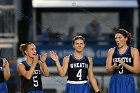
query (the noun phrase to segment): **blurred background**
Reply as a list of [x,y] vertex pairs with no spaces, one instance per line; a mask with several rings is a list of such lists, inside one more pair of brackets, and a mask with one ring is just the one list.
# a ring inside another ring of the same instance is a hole
[[[93,58],[94,64],[93,62],[94,68],[94,73],[97,79],[99,85],[103,93],[107,93],[110,76],[105,73],[105,62],[108,49],[115,46],[114,37],[114,31],[116,27],[122,28],[127,30],[133,34],[133,40],[132,45],[140,50],[140,43],[139,20],[139,0],[0,0],[0,57],[6,57],[10,63],[10,67],[12,75],[9,81],[7,81],[9,93],[20,93],[20,81],[19,76],[16,69],[17,63],[21,62],[25,59],[19,51],[19,45],[23,43],[30,42],[36,43],[38,55],[39,54],[52,50],[56,51],[60,58],[61,63],[62,62],[63,57],[72,53],[73,51],[71,42],[72,38],[76,35],[81,35],[85,37],[87,42],[86,47],[84,51],[84,54]],[[55,66],[55,62],[52,61],[48,55],[46,62],[50,70],[50,77],[42,77],[43,84],[43,88],[46,93],[64,93],[65,86],[67,77],[59,77]],[[140,93],[140,75],[136,75],[135,78],[137,93]],[[90,90],[94,93],[93,89]]]

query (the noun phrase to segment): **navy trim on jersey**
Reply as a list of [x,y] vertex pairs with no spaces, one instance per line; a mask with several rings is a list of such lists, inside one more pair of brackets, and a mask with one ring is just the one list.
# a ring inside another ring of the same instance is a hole
[[5,82],[4,76],[3,73],[3,60],[4,59],[0,58],[0,83]]
[[81,59],[77,59],[74,55],[73,53],[71,56],[71,57],[76,60],[79,61],[80,61],[84,60],[85,56],[84,55]]
[[118,67],[118,68],[113,71],[113,74],[132,74],[132,72],[131,72],[124,67],[119,63],[120,58],[122,58],[122,59],[124,63],[129,65],[132,66],[133,66],[133,59],[131,53],[131,47],[128,47],[124,53],[122,54],[119,53],[118,48],[115,47],[115,48],[112,58],[112,63],[113,65],[115,61],[116,62]]
[[117,54],[121,56],[125,55],[128,51],[129,50],[129,46],[123,54],[121,54],[119,53],[118,48],[115,48]]

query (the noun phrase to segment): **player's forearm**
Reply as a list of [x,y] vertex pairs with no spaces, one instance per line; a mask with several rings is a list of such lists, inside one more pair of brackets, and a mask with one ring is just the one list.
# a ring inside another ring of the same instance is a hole
[[5,80],[9,80],[10,76],[10,72],[9,68],[4,68],[3,72],[4,71],[3,75],[4,73],[4,78]]
[[42,67],[44,77],[45,76],[49,76],[49,70],[46,64],[46,62],[44,62],[43,64],[42,62]]
[[124,67],[129,71],[133,73],[138,74],[139,72],[139,68],[137,66],[137,68],[124,63],[121,65]]
[[32,63],[34,64],[31,64],[31,66],[30,70],[26,72],[25,77],[26,79],[30,80],[34,72],[34,71],[36,64]]
[[100,91],[99,88],[99,86],[98,86],[95,78],[91,79],[93,80],[90,80],[93,87],[95,91],[96,92]]
[[57,61],[56,64],[58,72],[61,77],[65,76],[64,73],[63,68],[61,66],[59,61]]
[[112,73],[115,69],[115,67],[113,66],[109,66],[111,67],[106,67],[106,73]]

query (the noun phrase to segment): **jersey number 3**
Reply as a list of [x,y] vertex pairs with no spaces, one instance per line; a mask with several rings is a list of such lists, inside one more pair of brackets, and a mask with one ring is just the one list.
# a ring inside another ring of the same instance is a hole
[[123,74],[123,67],[120,63],[118,66],[119,66],[119,74]]
[[78,76],[79,80],[82,80],[82,69],[79,69],[79,70],[76,76],[77,78]]

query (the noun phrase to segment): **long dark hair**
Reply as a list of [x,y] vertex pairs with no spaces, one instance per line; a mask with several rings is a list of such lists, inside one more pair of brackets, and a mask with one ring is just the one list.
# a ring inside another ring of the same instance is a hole
[[115,34],[119,33],[122,34],[125,38],[129,38],[128,39],[126,42],[128,46],[130,46],[132,41],[132,37],[131,33],[124,29],[120,29],[116,28],[115,30]]

